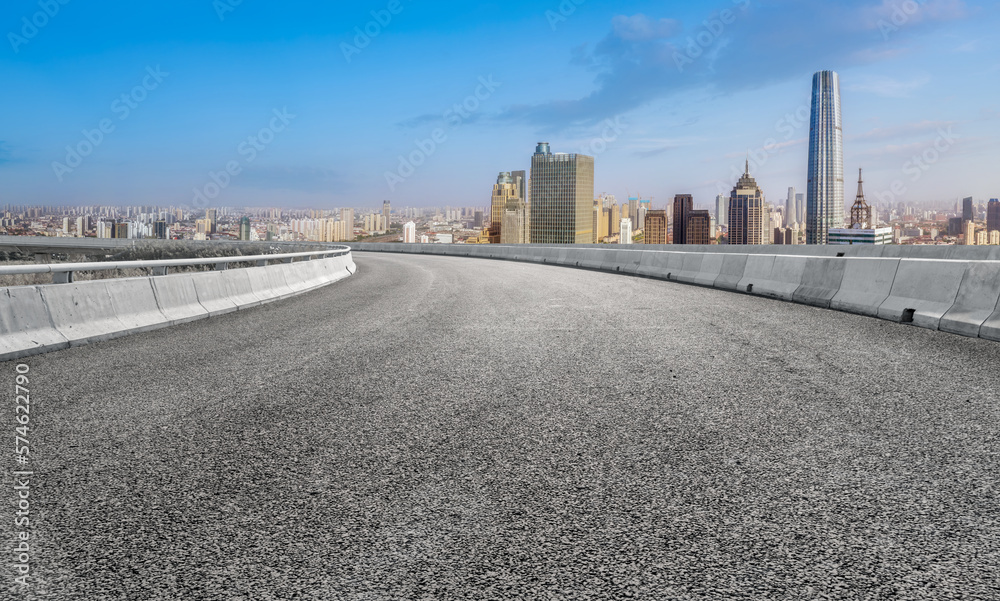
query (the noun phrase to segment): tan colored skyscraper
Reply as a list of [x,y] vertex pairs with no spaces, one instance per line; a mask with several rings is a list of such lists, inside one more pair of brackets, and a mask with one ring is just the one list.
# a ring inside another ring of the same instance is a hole
[[964,226],[965,233],[964,236],[964,241],[965,245],[976,245],[976,241],[975,236],[976,231],[975,222],[970,220],[971,221],[965,221]]
[[587,244],[593,241],[593,221],[592,214],[594,170],[594,158],[586,155],[570,154],[552,154],[548,143],[539,143],[532,158],[531,175],[530,238],[532,243],[545,244]]
[[711,217],[709,211],[705,210],[693,210],[688,215],[686,223],[686,244],[697,244],[706,245],[711,243],[710,229]]
[[514,180],[510,172],[500,172],[493,190],[491,205],[490,222],[488,233],[490,243],[501,243],[502,229],[504,218],[504,214],[508,207],[508,201],[515,200],[515,209],[520,197],[519,186]]
[[752,244],[765,244],[769,238],[768,231],[767,215],[764,209],[764,196],[756,182],[749,174],[749,165],[747,160],[745,173],[731,192],[729,214],[729,244],[747,245]]
[[666,210],[652,210],[647,212],[645,217],[644,244],[667,244],[667,232],[668,226]]
[[614,236],[620,234],[620,209],[617,204],[613,204],[610,209],[609,236]]

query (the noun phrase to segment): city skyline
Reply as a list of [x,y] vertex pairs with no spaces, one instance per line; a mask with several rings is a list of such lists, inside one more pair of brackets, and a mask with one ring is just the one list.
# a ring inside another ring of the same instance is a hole
[[[596,156],[595,192],[663,198],[690,192],[698,206],[709,206],[717,194],[727,194],[742,173],[746,148],[751,150],[751,168],[767,196],[782,199],[788,186],[805,191],[810,75],[818,70],[837,70],[842,83],[845,171],[865,167],[872,201],[949,202],[971,195],[981,201],[998,195],[991,173],[1000,113],[992,103],[1000,70],[992,34],[1000,18],[995,2],[927,0],[908,13],[893,1],[855,1],[820,7],[765,0],[702,3],[590,2],[543,5],[513,2],[503,10],[453,3],[370,2],[322,7],[291,1],[278,13],[249,3],[182,2],[121,12],[68,3],[30,25],[41,9],[37,2],[17,1],[0,21],[9,45],[0,52],[0,73],[19,86],[1,101],[5,112],[17,116],[0,135],[0,202],[15,204],[131,204],[310,207],[374,205],[387,198],[402,206],[489,205],[482,183],[502,169],[528,170],[531,156],[522,149],[542,138],[563,151]],[[492,45],[482,33],[500,25],[524,44]]]

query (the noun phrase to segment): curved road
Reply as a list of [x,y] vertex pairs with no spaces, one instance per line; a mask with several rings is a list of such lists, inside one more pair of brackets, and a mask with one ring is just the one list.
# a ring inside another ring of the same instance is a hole
[[[32,566],[37,580],[25,599],[833,599],[995,599],[1000,597],[1000,402],[1000,344],[787,303],[672,283],[548,266],[458,258],[357,253],[358,274],[338,284],[294,299],[214,319],[29,359],[32,397]],[[13,437],[13,398],[4,404],[4,430]],[[9,468],[5,468],[5,506],[13,512]],[[8,551],[13,537],[9,515],[0,527]],[[12,391],[14,363],[1,366]]]

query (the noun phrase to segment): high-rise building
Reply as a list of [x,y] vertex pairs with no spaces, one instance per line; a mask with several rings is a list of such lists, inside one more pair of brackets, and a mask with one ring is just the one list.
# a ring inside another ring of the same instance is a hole
[[838,73],[831,71],[816,72],[813,79],[808,164],[806,235],[807,244],[826,244],[828,229],[844,227],[844,196],[843,139],[839,79]]
[[689,214],[693,209],[693,197],[689,194],[678,194],[674,196],[673,207],[673,244],[688,244],[686,232],[687,228],[687,219]]
[[205,234],[213,234],[217,233],[217,225],[218,213],[217,209],[207,209],[205,218],[208,223],[208,228]]
[[685,244],[697,244],[706,245],[711,243],[712,238],[710,230],[711,217],[708,210],[693,210],[688,213],[685,226]]
[[717,225],[721,227],[728,227],[728,197],[720,193],[716,198],[715,214]]
[[631,220],[634,227],[641,229],[639,225],[638,214],[639,206],[639,196],[634,197],[628,196],[628,215]]
[[872,221],[872,213],[871,208],[866,202],[863,191],[862,169],[859,168],[858,190],[855,202],[851,210],[851,217],[850,228],[857,229],[864,229],[873,228],[876,226]]
[[620,233],[619,244],[632,244],[633,242],[632,224],[631,219],[627,217],[623,217],[620,222]]
[[404,232],[403,241],[405,243],[416,243],[416,224],[411,221],[405,224],[403,228],[403,234]]
[[991,232],[1000,230],[1000,200],[996,199],[991,199],[987,206],[987,230]]
[[239,240],[244,241],[249,241],[251,238],[251,222],[249,217],[243,216],[240,220]]
[[800,226],[805,224],[807,211],[806,206],[805,193],[796,193],[796,207],[797,213],[794,221],[800,225]]
[[530,242],[540,244],[587,244],[593,241],[592,205],[594,196],[594,157],[577,154],[551,153],[548,143],[538,143],[531,165]]
[[963,221],[975,221],[975,215],[973,197],[968,197],[963,199],[962,212],[962,217]]
[[518,190],[512,179],[510,172],[500,172],[493,188],[491,200],[490,223],[488,230],[488,234],[489,242],[495,244],[500,242],[502,224],[504,211],[506,210],[508,199],[518,197]]
[[386,228],[388,228],[390,223],[391,213],[391,203],[388,199],[383,201],[382,215],[385,220]]
[[667,212],[664,210],[651,210],[646,215],[644,233],[644,244],[667,244],[667,233],[668,229]]
[[796,193],[794,187],[789,187],[788,190],[785,206],[784,213],[786,225],[789,225],[796,221],[797,212],[796,201]]
[[160,239],[167,239],[167,224],[166,220],[159,220],[154,223],[154,234],[155,238]]
[[964,220],[964,241],[965,245],[976,245],[975,234],[976,230],[975,226],[975,222],[970,220]]
[[770,237],[767,231],[769,220],[764,207],[764,196],[756,182],[749,174],[749,161],[747,161],[745,173],[731,192],[729,207],[729,215],[728,238],[729,244],[748,245],[758,245],[767,243]]

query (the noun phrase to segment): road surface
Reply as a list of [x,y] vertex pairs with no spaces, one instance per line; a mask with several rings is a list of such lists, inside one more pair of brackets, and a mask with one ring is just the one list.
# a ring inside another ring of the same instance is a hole
[[[550,266],[448,257],[356,253],[359,272],[348,280],[293,299],[209,320],[31,358],[31,574],[35,587],[9,590],[26,599],[968,599],[1000,599],[1000,398],[1000,344],[794,304],[666,282]],[[13,438],[13,394],[3,409],[5,430]],[[6,517],[0,531],[13,549],[12,520]],[[14,363],[1,366],[13,391]],[[5,504],[14,513],[8,469]]]

